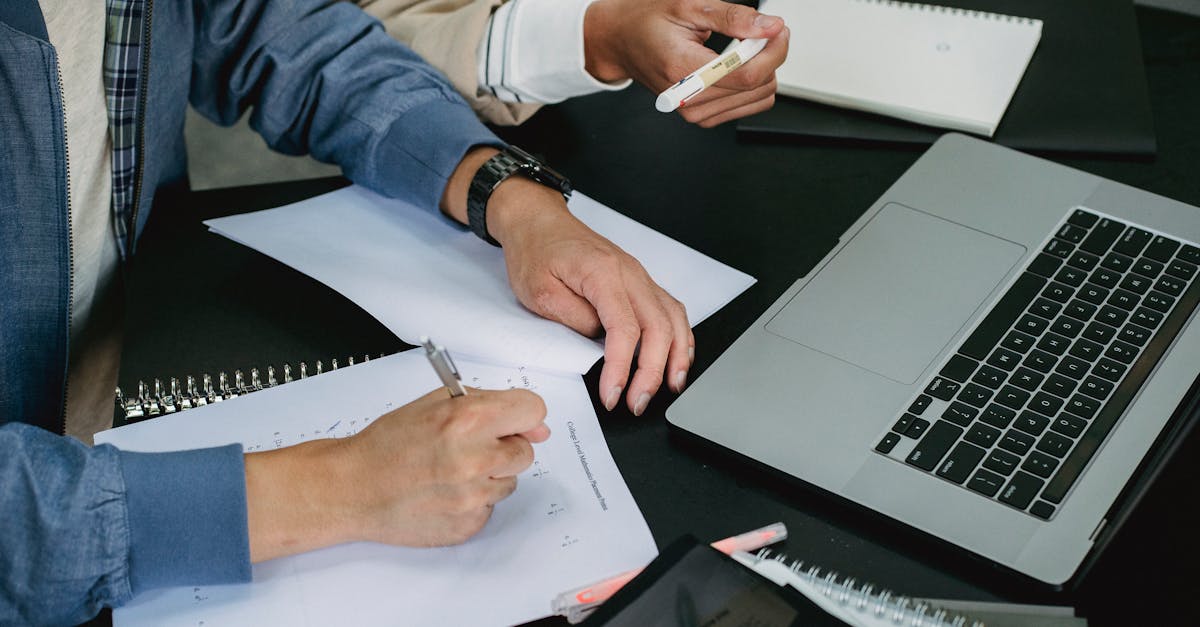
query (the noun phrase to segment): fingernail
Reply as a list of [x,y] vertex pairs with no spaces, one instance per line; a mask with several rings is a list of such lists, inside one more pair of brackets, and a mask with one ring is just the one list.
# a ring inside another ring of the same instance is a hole
[[688,351],[689,361],[690,363],[694,363],[695,354],[695,350],[694,346],[689,346]]
[[686,371],[680,370],[675,373],[672,379],[673,388],[676,393],[681,392],[686,382]]
[[640,416],[646,408],[650,399],[650,395],[647,393],[642,393],[637,399],[633,409],[634,416]]
[[604,404],[608,411],[612,411],[618,402],[619,400],[622,388],[619,386],[613,386],[605,399]]
[[772,27],[780,18],[763,14],[759,14],[755,19],[753,23],[756,28],[765,29]]

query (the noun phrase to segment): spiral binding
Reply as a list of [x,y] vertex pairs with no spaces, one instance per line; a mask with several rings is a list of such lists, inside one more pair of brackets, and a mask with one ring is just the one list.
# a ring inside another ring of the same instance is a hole
[[[285,362],[281,371],[276,371],[273,365],[267,365],[265,382],[257,367],[251,367],[248,382],[242,370],[234,370],[232,385],[226,372],[219,372],[216,386],[208,373],[203,374],[199,384],[194,376],[188,375],[182,385],[178,378],[170,377],[168,385],[164,390],[162,379],[154,378],[151,389],[143,380],[138,380],[136,396],[127,398],[120,387],[116,387],[114,403],[127,422],[174,413],[188,409],[235,398],[239,396],[321,374],[326,371],[324,363],[318,359],[315,364],[315,373],[310,375],[307,363],[301,360],[298,365],[298,374],[294,377],[291,365]],[[329,371],[337,370],[340,364],[336,358],[331,360]],[[353,366],[357,361],[351,356],[346,359],[346,366]],[[370,361],[370,355],[363,355],[362,362]]]
[[954,7],[907,2],[896,0],[855,0],[862,3],[878,4],[896,8],[905,8],[913,10],[964,16],[980,19],[985,19],[1023,24],[1033,24],[1041,21],[1036,19]]
[[844,606],[853,605],[853,609],[859,612],[870,612],[877,619],[909,627],[985,627],[983,623],[958,613],[951,612],[925,601],[895,594],[890,590],[879,588],[868,582],[860,582],[852,577],[843,577],[836,572],[813,565],[807,566],[800,560],[789,561],[785,555],[762,548],[754,556],[759,560],[773,560],[783,564],[792,572],[828,598]]

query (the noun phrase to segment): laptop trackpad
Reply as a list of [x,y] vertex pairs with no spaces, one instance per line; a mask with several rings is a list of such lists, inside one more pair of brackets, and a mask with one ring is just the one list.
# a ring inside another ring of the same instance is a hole
[[901,205],[889,203],[765,325],[768,331],[904,384],[913,384],[1026,252],[1023,246]]

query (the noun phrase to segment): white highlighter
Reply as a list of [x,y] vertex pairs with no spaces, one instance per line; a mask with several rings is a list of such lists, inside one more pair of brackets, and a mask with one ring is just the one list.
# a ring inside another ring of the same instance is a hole
[[658,111],[668,113],[687,103],[693,97],[751,59],[765,47],[768,39],[747,39],[741,41],[705,65],[691,73],[663,92],[657,97],[655,105]]

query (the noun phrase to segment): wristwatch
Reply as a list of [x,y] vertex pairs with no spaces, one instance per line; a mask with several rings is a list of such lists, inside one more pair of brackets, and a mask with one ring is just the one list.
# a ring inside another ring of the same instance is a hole
[[565,199],[569,199],[572,189],[568,179],[543,164],[533,156],[514,146],[506,146],[484,163],[476,172],[469,186],[467,202],[467,215],[470,228],[480,238],[495,246],[501,246],[488,232],[486,218],[487,204],[495,188],[512,175],[519,174],[562,193]]

